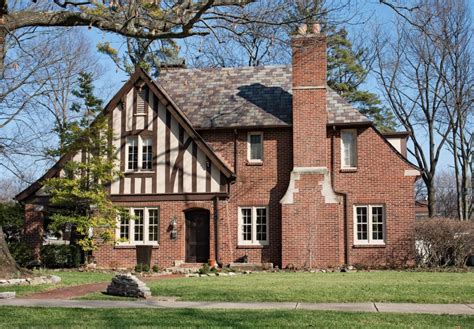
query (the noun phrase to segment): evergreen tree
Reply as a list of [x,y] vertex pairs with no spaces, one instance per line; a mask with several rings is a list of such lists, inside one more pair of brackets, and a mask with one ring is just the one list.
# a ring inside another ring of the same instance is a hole
[[48,179],[45,184],[52,204],[58,210],[52,215],[50,227],[54,230],[59,230],[67,226],[72,227],[79,237],[77,243],[86,252],[95,249],[98,239],[106,242],[112,240],[116,226],[117,210],[109,199],[106,186],[119,174],[114,165],[116,159],[113,147],[109,142],[113,136],[112,131],[108,126],[108,121],[102,110],[102,101],[94,95],[94,91],[91,74],[81,72],[79,80],[79,89],[73,92],[78,100],[72,106],[72,110],[83,115],[77,120],[69,123],[63,129],[58,153],[62,154],[83,152],[83,161],[75,161],[71,160],[65,165],[62,177]]

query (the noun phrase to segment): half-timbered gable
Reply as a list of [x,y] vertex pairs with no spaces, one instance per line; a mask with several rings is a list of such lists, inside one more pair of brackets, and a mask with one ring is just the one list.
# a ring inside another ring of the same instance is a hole
[[114,132],[113,144],[118,152],[118,166],[123,175],[111,184],[110,190],[111,196],[124,195],[154,195],[181,194],[226,193],[228,183],[232,173],[193,129],[187,119],[161,88],[140,70],[139,70],[111,104],[113,108],[109,108],[110,123]]

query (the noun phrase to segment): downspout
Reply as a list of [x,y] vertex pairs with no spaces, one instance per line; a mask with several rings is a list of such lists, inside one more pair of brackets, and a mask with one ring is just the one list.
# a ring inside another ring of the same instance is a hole
[[237,145],[238,139],[238,134],[237,129],[234,129],[234,171],[235,175],[237,175],[238,169],[238,162],[237,157],[238,149]]
[[339,195],[343,196],[343,204],[344,210],[343,214],[344,228],[344,265],[349,267],[350,263],[350,259],[349,254],[350,254],[349,243],[349,239],[348,210],[347,208],[348,204],[348,194],[345,192],[337,191],[335,188],[335,182],[334,184],[335,176],[335,156],[336,152],[335,145],[335,138],[336,126],[332,125],[331,146],[331,185],[334,192]]
[[215,257],[217,264],[222,268],[222,264],[220,260],[219,249],[219,233],[218,235],[219,229],[219,207],[218,196],[215,196],[214,200],[214,225],[215,245]]

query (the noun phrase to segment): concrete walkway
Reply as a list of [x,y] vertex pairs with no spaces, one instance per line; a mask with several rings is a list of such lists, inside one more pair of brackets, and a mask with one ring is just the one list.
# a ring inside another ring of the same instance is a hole
[[143,308],[166,309],[181,309],[185,308],[200,309],[241,309],[264,310],[324,310],[358,312],[406,313],[445,314],[457,314],[474,315],[474,304],[421,304],[399,303],[297,303],[293,302],[273,303],[244,303],[222,302],[197,302],[175,301],[164,301],[151,298],[147,300],[127,301],[74,300],[54,299],[8,299],[0,300],[0,306],[44,307],[81,308]]

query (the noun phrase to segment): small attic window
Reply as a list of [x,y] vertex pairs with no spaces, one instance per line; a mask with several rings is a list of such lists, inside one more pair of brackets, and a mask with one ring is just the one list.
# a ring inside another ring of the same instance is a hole
[[146,113],[145,108],[145,89],[143,88],[138,90],[137,91],[137,103],[136,114],[144,114]]

